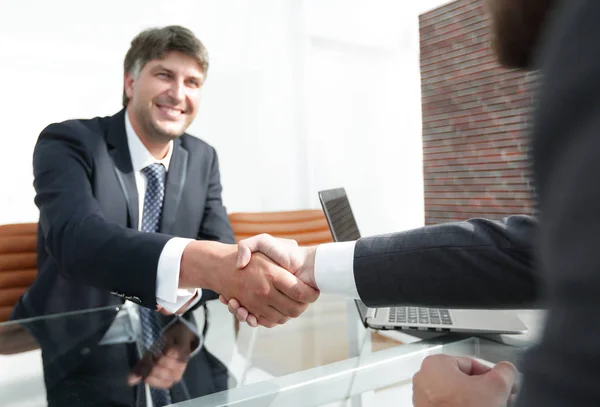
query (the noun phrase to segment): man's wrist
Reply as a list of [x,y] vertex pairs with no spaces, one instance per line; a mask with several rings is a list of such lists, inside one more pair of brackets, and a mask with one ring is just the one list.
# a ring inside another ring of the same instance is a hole
[[300,268],[299,275],[304,275],[307,279],[306,283],[313,287],[317,288],[316,284],[315,275],[315,265],[316,251],[318,246],[310,246],[305,248],[304,260],[303,264]]
[[232,267],[235,268],[235,262],[238,246],[211,241],[193,241],[187,245],[182,255],[180,271],[179,288],[204,288],[212,290],[216,292],[221,292],[221,286],[220,282],[224,280],[220,274],[227,257],[231,257]]

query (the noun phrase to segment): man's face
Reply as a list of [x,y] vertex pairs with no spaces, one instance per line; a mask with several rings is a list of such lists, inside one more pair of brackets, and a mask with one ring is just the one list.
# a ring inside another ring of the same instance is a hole
[[132,122],[136,122],[146,136],[156,141],[162,141],[171,140],[182,135],[192,122],[197,114],[200,98],[200,90],[206,76],[195,59],[179,52],[169,52],[163,59],[150,61],[142,69],[137,78],[128,73],[125,77],[125,89],[129,99],[128,108],[133,115]]
[[531,68],[535,52],[539,42],[540,36],[548,15],[548,11],[555,5],[556,0],[486,0],[485,4],[491,19],[492,37],[492,46],[500,64],[508,68]]

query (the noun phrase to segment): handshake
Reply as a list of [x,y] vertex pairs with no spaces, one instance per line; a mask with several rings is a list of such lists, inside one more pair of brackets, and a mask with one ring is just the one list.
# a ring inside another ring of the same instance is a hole
[[275,238],[267,234],[263,234],[240,241],[237,246],[207,241],[194,241],[187,246],[182,255],[179,288],[203,287],[220,293],[220,299],[239,320],[255,327],[261,325],[270,328],[284,323],[302,314],[310,303],[317,301],[319,294],[315,280],[314,268],[316,247],[299,247],[295,240]]

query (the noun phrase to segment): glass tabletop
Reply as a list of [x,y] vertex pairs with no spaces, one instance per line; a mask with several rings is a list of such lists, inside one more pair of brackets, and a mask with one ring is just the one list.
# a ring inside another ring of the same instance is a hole
[[[518,365],[521,352],[532,342],[504,336],[475,337],[451,334],[422,334],[373,331],[361,325],[353,302],[333,297],[322,296],[305,314],[283,326],[271,329],[236,326],[225,307],[215,300],[208,305],[210,326],[202,342],[207,352],[193,356],[189,363],[203,363],[213,366],[222,365],[226,375],[225,389],[200,390],[202,377],[194,376],[173,387],[173,402],[179,406],[324,406],[344,400],[353,400],[354,405],[387,405],[387,400],[410,400],[411,379],[425,356],[435,353],[444,353],[469,356],[491,363],[501,360],[510,360]],[[112,306],[9,322],[0,324],[0,406],[29,407],[55,405],[129,405],[152,406],[144,396],[144,386],[127,386],[127,376],[138,363],[143,353],[139,346],[139,337],[131,307]],[[201,308],[194,312],[197,327],[202,327],[206,317]]]

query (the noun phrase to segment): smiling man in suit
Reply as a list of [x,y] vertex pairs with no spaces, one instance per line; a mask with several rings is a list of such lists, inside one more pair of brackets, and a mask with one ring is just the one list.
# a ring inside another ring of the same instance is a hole
[[[126,305],[109,317],[66,318],[59,324],[48,324],[33,333],[41,344],[49,405],[151,405],[155,407],[226,389],[228,370],[202,347],[202,334],[198,332],[191,311],[223,291],[230,297],[244,298],[255,313],[281,323],[303,312],[309,302],[315,301],[319,293],[265,258],[257,258],[243,277],[235,270],[236,246],[222,198],[218,159],[214,148],[203,141],[184,133],[198,112],[201,90],[209,67],[206,48],[189,30],[178,25],[143,31],[133,41],[124,61],[123,109],[114,116],[52,124],[42,131],[34,151],[35,201],[40,210],[38,245],[38,278],[15,307],[13,319],[122,304]],[[131,368],[164,332],[167,346],[148,364]],[[129,345],[122,334],[129,320],[138,339]]]

